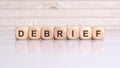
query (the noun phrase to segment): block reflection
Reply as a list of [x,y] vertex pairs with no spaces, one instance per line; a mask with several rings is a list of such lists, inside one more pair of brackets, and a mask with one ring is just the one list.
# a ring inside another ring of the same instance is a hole
[[104,52],[104,40],[21,40],[23,41],[16,40],[16,49],[19,54],[19,52],[24,53],[38,53],[42,55],[51,55],[66,54],[84,54],[88,53],[86,54],[93,53],[100,53]]

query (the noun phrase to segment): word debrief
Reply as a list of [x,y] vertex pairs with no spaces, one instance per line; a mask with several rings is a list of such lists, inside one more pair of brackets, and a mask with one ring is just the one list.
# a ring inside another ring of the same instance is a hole
[[16,30],[16,39],[19,40],[27,40],[25,39],[36,40],[42,39],[45,40],[51,40],[53,39],[58,40],[62,40],[66,39],[71,40],[75,40],[79,39],[84,40],[92,39],[96,40],[103,39],[104,37],[104,28],[102,27],[52,27],[48,26],[47,28],[47,26],[41,27],[31,26],[33,27],[17,27]]

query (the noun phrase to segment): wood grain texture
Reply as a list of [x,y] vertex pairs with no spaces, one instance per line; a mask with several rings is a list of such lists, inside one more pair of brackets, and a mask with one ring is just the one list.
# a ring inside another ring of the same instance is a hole
[[27,10],[29,11],[23,10],[8,10],[10,11],[6,10],[2,10],[0,11],[1,15],[0,13],[0,18],[120,18],[120,10]]
[[35,0],[31,1],[19,1],[15,0],[17,1],[1,1],[0,5],[0,9],[5,10],[11,10],[9,9],[13,10],[22,9],[27,10],[31,10],[46,9],[72,9],[70,10],[75,9],[120,9],[120,1],[53,1],[55,0],[51,1],[33,1]]
[[73,0],[75,1],[71,0],[0,0],[0,26],[23,26],[40,25],[52,25],[52,26],[56,25],[67,26],[71,25],[80,26],[82,25],[87,26],[103,26],[107,28],[111,27],[111,25],[113,29],[115,26],[115,28],[120,26],[120,1],[118,0]]

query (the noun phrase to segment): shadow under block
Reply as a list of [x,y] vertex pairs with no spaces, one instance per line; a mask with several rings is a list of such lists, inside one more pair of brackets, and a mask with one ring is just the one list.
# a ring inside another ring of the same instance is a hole
[[80,27],[79,31],[80,30],[79,32],[80,36],[81,41],[82,40],[86,40],[91,39],[92,35],[92,32],[91,27]]
[[33,27],[29,27],[28,32],[28,36],[30,40],[39,40],[40,38],[40,28],[39,27],[31,26]]
[[16,35],[15,35],[17,40],[24,40],[28,39],[28,28],[26,27],[17,27],[15,33],[16,31]]
[[66,28],[64,27],[54,27],[54,39],[57,40],[62,40],[66,39]]
[[97,40],[105,38],[104,37],[104,28],[102,27],[92,27],[92,39]]
[[44,40],[52,40],[53,38],[53,27],[42,27],[41,30],[41,38]]
[[49,26],[41,27],[31,26],[33,27],[17,27],[15,32],[16,32],[15,36],[17,40],[24,40],[28,39],[33,40],[37,40],[41,39],[46,40],[51,40],[53,39],[58,40],[62,40],[66,39],[71,40],[78,40],[76,39],[86,40],[91,39],[96,40],[103,39],[104,37],[104,28],[102,27],[53,27]]
[[67,30],[67,39],[70,40],[75,40],[79,39],[79,28],[77,27],[68,27]]

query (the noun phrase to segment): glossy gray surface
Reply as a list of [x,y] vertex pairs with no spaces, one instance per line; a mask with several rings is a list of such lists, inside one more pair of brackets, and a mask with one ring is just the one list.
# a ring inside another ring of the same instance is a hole
[[15,32],[14,28],[6,28],[4,27],[0,29],[0,68],[120,68],[120,64],[119,66],[120,60],[120,41],[119,43],[120,37],[120,32],[118,31],[106,31],[104,40],[20,40],[15,40],[14,33]]

